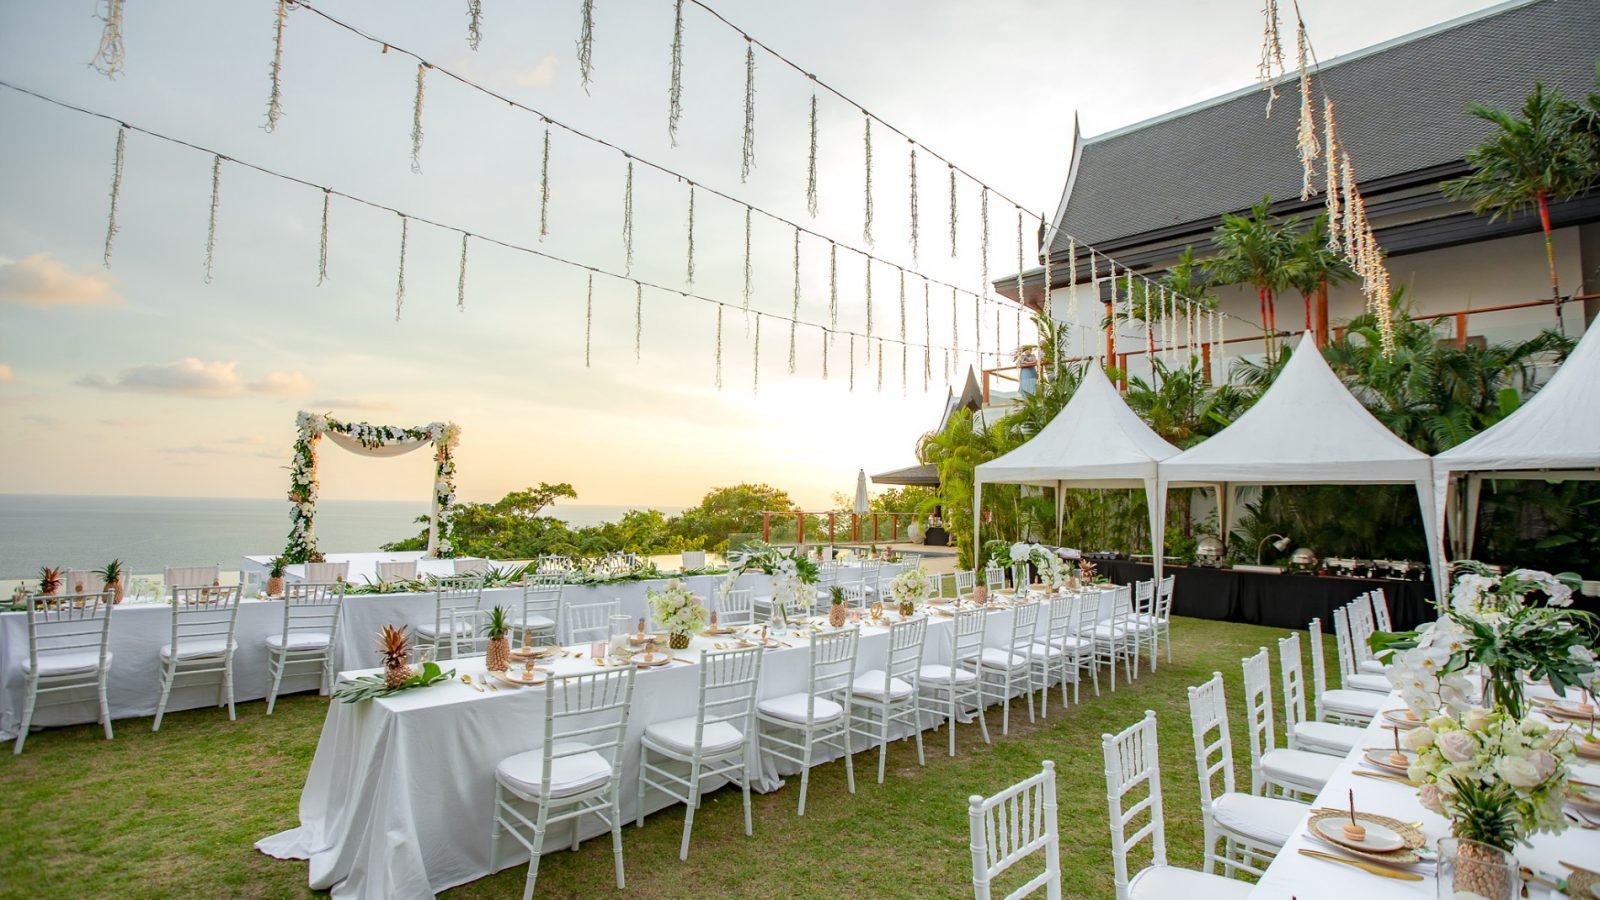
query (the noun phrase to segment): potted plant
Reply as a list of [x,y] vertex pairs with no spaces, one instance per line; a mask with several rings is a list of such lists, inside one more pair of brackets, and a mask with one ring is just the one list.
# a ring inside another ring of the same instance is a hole
[[287,563],[286,557],[279,556],[270,560],[266,592],[269,597],[277,597],[283,593],[284,585],[284,573]]
[[54,595],[59,592],[61,585],[62,571],[61,567],[41,567],[39,583],[41,595],[48,596]]
[[120,604],[124,597],[124,586],[122,580],[123,573],[122,566],[119,559],[113,559],[99,571],[104,581],[105,589],[112,592],[114,603]]
[[509,670],[510,650],[508,635],[510,630],[509,617],[504,606],[496,605],[489,612],[482,632],[488,637],[486,656],[486,670],[494,672],[503,672]]
[[647,591],[647,600],[650,604],[654,621],[669,633],[669,646],[673,649],[688,649],[691,635],[703,629],[708,611],[687,588],[676,580],[671,580],[660,592]]
[[834,628],[839,628],[843,626],[848,617],[848,610],[844,593],[842,588],[834,585],[831,589],[831,604],[828,619],[830,626]]

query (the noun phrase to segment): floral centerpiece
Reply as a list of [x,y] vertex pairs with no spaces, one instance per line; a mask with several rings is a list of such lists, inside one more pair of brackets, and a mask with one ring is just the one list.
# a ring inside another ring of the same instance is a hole
[[[1584,683],[1584,677],[1594,671],[1593,655],[1583,645],[1587,613],[1568,609],[1578,577],[1570,572],[1557,575],[1522,568],[1500,576],[1477,562],[1456,563],[1456,579],[1447,603],[1439,603],[1439,620],[1410,632],[1373,634],[1368,642],[1380,656],[1393,655],[1390,678],[1414,710],[1426,708],[1430,692],[1451,709],[1460,710],[1470,703],[1464,672],[1474,665],[1484,668],[1484,703],[1504,710],[1514,719],[1521,719],[1525,708],[1520,671],[1535,681],[1546,680],[1558,694]],[[1529,598],[1536,593],[1544,596],[1542,604]]]
[[1568,826],[1562,810],[1562,795],[1571,776],[1567,766],[1575,741],[1571,729],[1555,729],[1538,719],[1518,719],[1506,710],[1472,706],[1458,718],[1443,713],[1428,719],[1425,725],[1402,734],[1401,743],[1418,754],[1408,768],[1408,777],[1420,783],[1419,800],[1424,807],[1450,819],[1455,836],[1511,851],[1514,844],[1540,832],[1558,833]]
[[707,611],[696,596],[677,580],[672,580],[660,591],[647,591],[647,600],[650,605],[654,621],[669,633],[669,646],[674,649],[687,649],[691,635],[704,629],[707,618]]
[[932,582],[927,572],[920,566],[904,568],[891,582],[889,588],[891,595],[898,605],[902,617],[914,614],[916,605],[925,601],[931,596]]

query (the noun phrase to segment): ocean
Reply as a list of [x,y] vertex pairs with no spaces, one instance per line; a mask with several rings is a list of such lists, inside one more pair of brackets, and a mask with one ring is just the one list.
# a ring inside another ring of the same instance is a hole
[[[284,545],[289,527],[288,503],[282,499],[156,497],[0,494],[0,580],[34,578],[42,565],[95,569],[117,557],[131,574],[159,574],[165,566],[219,564],[224,571],[237,568],[240,556],[277,553]],[[414,520],[427,512],[427,503],[337,500],[318,502],[316,529],[323,552],[368,552],[421,530]],[[591,526],[618,519],[633,506],[619,505],[562,504],[544,512],[575,527]],[[667,514],[678,514],[684,507],[657,507]]]

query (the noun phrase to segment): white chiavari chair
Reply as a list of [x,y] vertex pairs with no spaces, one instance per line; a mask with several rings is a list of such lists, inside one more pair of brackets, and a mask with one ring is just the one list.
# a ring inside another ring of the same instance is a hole
[[286,586],[282,601],[284,613],[281,631],[263,639],[268,653],[268,672],[270,680],[267,698],[267,715],[272,715],[285,671],[291,667],[316,666],[320,675],[319,691],[330,690],[334,676],[333,659],[346,584],[339,583],[306,583]]
[[453,560],[453,573],[457,576],[481,576],[488,573],[489,561],[483,558],[458,558]]
[[[542,746],[502,759],[495,769],[494,827],[491,848],[491,871],[499,871],[499,847],[502,831],[518,841],[531,853],[522,900],[532,900],[545,837],[551,825],[593,814],[609,826],[612,837],[616,885],[625,888],[621,833],[620,779],[635,673],[632,667],[551,677],[545,686]],[[579,847],[579,826],[573,822],[572,851]],[[530,819],[526,806],[537,807]]]
[[1375,657],[1367,640],[1374,634],[1376,629],[1369,595],[1363,594],[1346,607],[1350,628],[1352,648],[1356,674],[1384,677],[1386,673],[1386,665]]
[[[844,755],[848,791],[855,793],[849,723],[851,714],[853,681],[859,634],[859,628],[848,628],[814,635],[809,648],[809,672],[806,690],[762,700],[757,704],[758,736],[758,758],[765,754],[800,766],[802,771],[797,815],[803,816],[813,758],[813,749],[819,744],[834,744]],[[795,732],[801,733],[798,742],[788,736]]]
[[1029,722],[1035,722],[1034,692],[1029,652],[1033,644],[1040,603],[1022,603],[1012,608],[1012,629],[1003,647],[985,647],[974,657],[957,660],[958,664],[974,672],[984,683],[984,693],[1002,703],[1002,736],[1009,733],[1009,702],[1018,688],[1026,696]]
[[378,583],[385,584],[416,581],[418,577],[417,560],[404,560],[402,561],[381,561],[376,563],[375,573]]
[[72,595],[96,595],[102,593],[106,590],[105,579],[103,573],[97,570],[86,570],[68,569],[63,574],[61,580],[63,586],[62,593]]
[[1156,595],[1156,582],[1153,579],[1135,582],[1133,586],[1133,597],[1127,620],[1128,638],[1132,645],[1134,673],[1142,666],[1141,659],[1144,653],[1146,644],[1150,644],[1151,671],[1154,671],[1154,649],[1155,631],[1154,626]]
[[881,592],[879,583],[885,567],[881,561],[873,559],[869,559],[862,562],[860,569],[861,577],[860,584],[868,596],[879,596]]
[[1347,608],[1334,609],[1333,615],[1335,624],[1336,640],[1341,676],[1341,687],[1345,689],[1369,692],[1386,696],[1393,690],[1393,686],[1386,676],[1379,674],[1363,674],[1356,671],[1357,659],[1353,644],[1353,637]]
[[880,749],[877,778],[879,784],[884,781],[890,724],[898,723],[909,727],[916,744],[918,765],[925,765],[921,728],[921,711],[919,677],[928,624],[927,616],[917,616],[890,626],[888,659],[885,669],[870,669],[856,676],[853,685],[850,728],[853,734],[865,737],[868,748],[875,743]]
[[920,567],[923,559],[923,554],[917,553],[899,553],[897,562],[904,568],[913,568]]
[[972,858],[974,899],[990,900],[992,882],[1010,868],[1042,851],[1044,871],[1018,887],[1006,900],[1026,896],[1043,887],[1049,900],[1059,900],[1062,894],[1057,805],[1053,761],[1045,760],[1040,772],[988,798],[972,795],[969,799],[969,842]]
[[959,599],[966,600],[970,599],[976,586],[976,572],[972,570],[956,570],[954,574],[955,595]]
[[866,585],[847,585],[842,588],[845,604],[848,609],[862,611],[866,609],[872,594]]
[[1116,688],[1116,670],[1119,663],[1124,667],[1125,681],[1131,682],[1133,678],[1134,635],[1129,626],[1129,618],[1132,612],[1132,588],[1128,586],[1118,586],[1100,594],[1101,615],[1093,631],[1095,646],[1096,666],[1105,665],[1110,666],[1110,687],[1113,692]]
[[1079,703],[1079,686],[1085,671],[1091,676],[1096,697],[1100,694],[1094,632],[1099,623],[1099,614],[1103,591],[1091,591],[1075,594],[1075,622],[1069,634],[1062,643],[1066,665],[1075,672],[1073,690],[1073,704]]
[[[1102,734],[1102,739],[1111,839],[1115,891],[1117,900],[1210,900],[1249,897],[1252,884],[1167,864],[1155,712],[1147,710],[1141,721],[1116,735]],[[1151,864],[1129,878],[1128,853],[1148,838],[1151,846]],[[1149,819],[1128,834],[1129,826],[1141,818]],[[1125,807],[1129,795],[1144,795]]]
[[303,582],[307,584],[325,584],[348,581],[349,561],[339,562],[309,562],[305,563]]
[[1039,717],[1044,720],[1048,715],[1048,699],[1053,679],[1058,679],[1061,686],[1061,705],[1067,707],[1067,684],[1069,680],[1077,681],[1078,673],[1075,662],[1069,664],[1067,645],[1079,640],[1073,633],[1081,597],[1074,595],[1058,596],[1048,603],[1049,615],[1043,639],[1033,641],[1026,652],[1032,671],[1033,680],[1037,683],[1041,695]]
[[1285,713],[1285,725],[1289,746],[1293,748],[1343,757],[1364,738],[1364,729],[1353,726],[1306,719],[1305,684],[1299,633],[1295,633],[1278,640],[1281,680]]
[[160,649],[160,696],[152,731],[158,731],[176,679],[197,676],[217,677],[219,681],[218,707],[227,704],[230,720],[235,719],[232,663],[237,647],[235,636],[240,590],[238,586],[224,587],[173,587],[170,641]]
[[992,597],[998,592],[1005,590],[1005,568],[995,565],[989,565],[984,570],[984,580],[987,593]]
[[481,608],[482,579],[474,576],[440,578],[435,587],[435,615],[432,622],[424,622],[416,627],[417,648],[419,655],[427,651],[429,659],[437,661],[445,658],[441,653],[447,648],[451,659],[460,658],[463,645],[469,650],[475,648],[483,612]]
[[27,609],[28,648],[26,658],[22,659],[24,706],[14,745],[14,755],[21,753],[41,694],[50,695],[53,703],[58,699],[54,695],[94,688],[97,692],[100,722],[107,740],[114,738],[107,696],[108,675],[113,656],[109,648],[109,639],[112,598],[110,591],[95,594],[69,594],[62,596],[39,596],[29,598]]
[[1384,589],[1380,587],[1372,590],[1369,595],[1371,605],[1374,615],[1374,620],[1377,630],[1388,632],[1393,631],[1391,616]]
[[754,625],[754,589],[731,589],[722,594],[717,604],[718,623],[723,626],[746,625]]
[[1236,790],[1224,684],[1221,673],[1213,673],[1213,677],[1201,686],[1188,688],[1188,693],[1205,837],[1205,873],[1213,873],[1220,862],[1225,876],[1232,877],[1240,871],[1259,877],[1290,836],[1308,810],[1304,805],[1287,800],[1257,796]]
[[565,615],[567,634],[564,644],[571,645],[608,640],[610,633],[610,616],[621,614],[621,602],[616,600],[577,604],[566,606]]
[[[752,648],[705,652],[700,659],[698,707],[696,715],[650,724],[642,735],[638,784],[637,825],[643,827],[646,788],[656,789],[686,805],[679,860],[687,860],[694,815],[701,802],[701,782],[703,778],[725,776],[738,781],[742,789],[745,835],[752,835],[752,817],[747,752],[756,733],[755,706],[764,649]],[[652,761],[651,755],[690,766],[687,777]]]
[[1252,793],[1258,796],[1285,796],[1293,799],[1314,797],[1333,775],[1341,762],[1340,758],[1310,751],[1277,747],[1270,681],[1270,666],[1268,651],[1263,647],[1255,654],[1242,660],[1246,699],[1247,731],[1250,741]]
[[542,583],[525,574],[522,583],[521,611],[512,622],[514,629],[522,631],[527,642],[537,644],[555,644],[560,642],[562,609],[562,585]]
[[1321,624],[1319,619],[1313,618],[1309,625],[1308,641],[1311,651],[1313,675],[1313,704],[1316,721],[1334,721],[1345,724],[1365,725],[1381,712],[1386,697],[1372,692],[1343,689],[1327,689]]
[[952,645],[951,665],[927,664],[919,668],[919,691],[932,695],[932,699],[945,708],[948,728],[949,756],[955,756],[955,727],[958,721],[971,721],[966,716],[976,712],[984,742],[990,744],[985,711],[987,705],[982,681],[972,672],[956,664],[960,660],[978,657],[983,649],[987,611],[980,606],[956,611],[950,632]]
[[215,584],[219,581],[220,565],[209,566],[165,567],[163,578],[163,594],[170,598],[174,588],[207,587]]

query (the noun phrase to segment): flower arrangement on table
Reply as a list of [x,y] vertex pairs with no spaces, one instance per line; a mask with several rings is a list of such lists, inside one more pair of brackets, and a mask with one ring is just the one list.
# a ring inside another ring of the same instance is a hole
[[914,614],[917,605],[926,601],[932,594],[932,581],[927,572],[920,566],[906,568],[899,572],[890,583],[889,592],[898,605],[902,617]]
[[700,599],[692,593],[680,581],[672,580],[661,591],[647,590],[646,598],[651,608],[653,621],[669,633],[669,646],[674,649],[687,649],[691,635],[703,630],[708,614]]
[[386,624],[379,632],[377,648],[384,667],[384,673],[356,677],[339,682],[332,694],[332,698],[349,704],[393,695],[404,691],[446,682],[454,678],[456,670],[445,671],[434,661],[423,662],[415,672],[407,663],[411,648],[411,639],[405,627],[397,628]]
[[1472,706],[1457,718],[1444,713],[1432,717],[1422,726],[1402,734],[1400,743],[1418,754],[1408,768],[1408,777],[1421,784],[1418,801],[1426,808],[1451,820],[1454,836],[1486,843],[1509,852],[1517,841],[1526,842],[1530,834],[1563,832],[1568,824],[1562,809],[1562,797],[1571,775],[1567,765],[1576,743],[1571,729],[1555,729],[1540,720],[1516,718],[1507,711]]
[[[1591,679],[1595,670],[1594,653],[1583,644],[1589,613],[1568,609],[1579,576],[1520,569],[1500,576],[1476,561],[1455,564],[1456,578],[1448,603],[1438,603],[1439,620],[1409,632],[1373,634],[1368,643],[1380,657],[1392,661],[1388,676],[1414,711],[1428,709],[1432,698],[1458,712],[1471,705],[1470,686],[1462,674],[1474,665],[1484,669],[1484,703],[1504,710],[1514,719],[1522,718],[1525,708],[1520,671],[1535,681],[1547,680],[1558,695]],[[1529,599],[1535,592],[1545,596],[1542,603]]]

